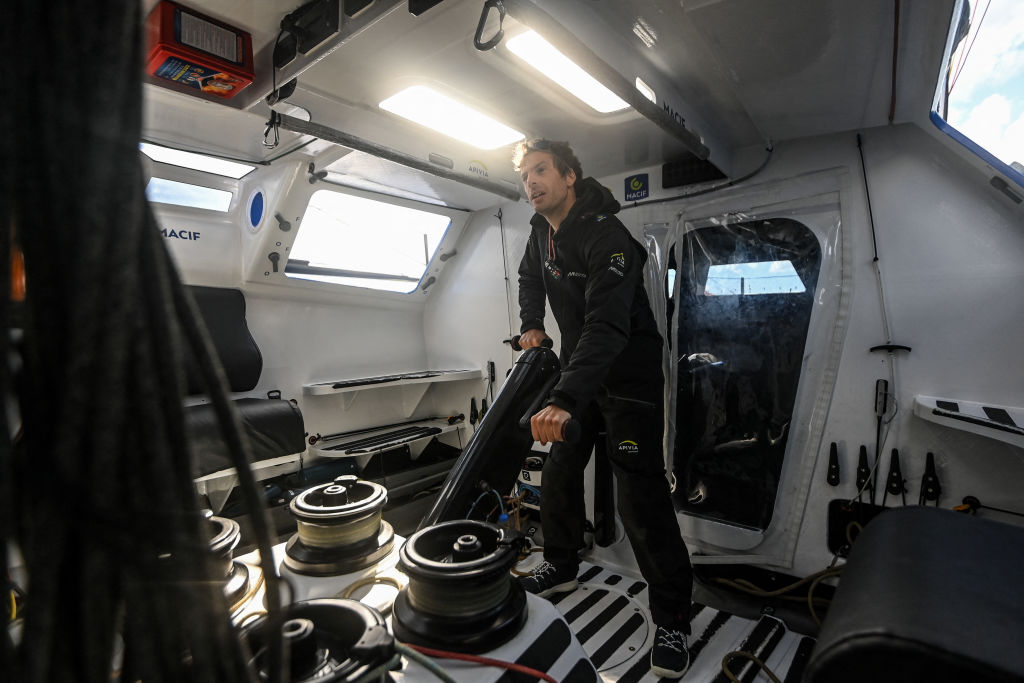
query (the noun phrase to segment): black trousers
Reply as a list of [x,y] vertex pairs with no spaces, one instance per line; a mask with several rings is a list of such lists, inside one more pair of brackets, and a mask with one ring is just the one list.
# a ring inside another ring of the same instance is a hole
[[665,473],[662,443],[663,431],[663,412],[660,405],[652,408],[601,399],[589,407],[582,417],[583,437],[575,444],[554,443],[542,470],[541,512],[545,560],[560,567],[578,568],[586,516],[583,475],[598,432],[603,427],[607,434],[607,453],[616,478],[618,511],[642,575],[647,583],[652,617],[656,625],[677,627],[689,633],[689,617],[693,578],[687,547],[682,539]]

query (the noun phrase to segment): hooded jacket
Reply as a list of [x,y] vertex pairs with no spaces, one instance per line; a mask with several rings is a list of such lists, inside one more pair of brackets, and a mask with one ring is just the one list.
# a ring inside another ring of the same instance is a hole
[[[596,399],[616,399],[637,405],[658,403],[663,399],[662,340],[643,285],[643,267],[648,254],[614,215],[621,207],[608,190],[592,178],[585,178],[575,185],[577,199],[557,232],[552,232],[546,218],[536,213],[531,220],[532,231],[519,270],[519,294],[521,330],[544,329],[545,294],[561,333],[561,377],[546,401],[575,414]],[[548,259],[550,238],[555,258]]]

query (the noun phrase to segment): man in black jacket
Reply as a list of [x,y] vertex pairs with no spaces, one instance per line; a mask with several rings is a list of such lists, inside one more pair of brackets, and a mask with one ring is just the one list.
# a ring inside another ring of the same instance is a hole
[[[544,562],[521,582],[525,589],[542,597],[575,589],[585,520],[583,472],[601,426],[607,433],[607,452],[617,479],[618,511],[649,591],[652,617],[657,626],[651,671],[662,676],[682,676],[690,663],[686,644],[693,578],[687,549],[682,539],[666,479],[663,452],[663,398],[662,341],[642,282],[646,252],[614,215],[621,208],[609,191],[592,178],[583,178],[580,163],[567,143],[536,140],[518,144],[514,161],[535,214],[531,221],[532,231],[519,269],[521,332],[520,345],[524,348],[539,346],[547,336],[544,330],[546,296],[561,334],[561,377],[530,424],[536,441],[553,444],[542,473],[542,524],[544,539]],[[584,437],[574,444],[563,443],[564,429],[570,418],[580,422]]]

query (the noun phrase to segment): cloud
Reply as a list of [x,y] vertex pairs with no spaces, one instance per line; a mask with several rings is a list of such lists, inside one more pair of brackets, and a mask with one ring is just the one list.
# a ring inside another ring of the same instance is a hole
[[974,107],[962,124],[955,124],[960,131],[1001,160],[1008,164],[1014,161],[1024,161],[1024,114],[1018,115],[1016,119],[1012,120],[1011,105],[1007,98],[997,93],[987,97]]
[[[971,33],[966,37],[961,45],[961,52],[969,46],[970,52],[956,79],[952,99],[970,101],[986,93],[1003,89],[1007,84],[1020,83],[1024,76],[1024,4],[1016,0],[976,0],[977,7],[973,8],[974,20]],[[960,55],[953,55],[953,74],[956,76]],[[980,21],[985,11],[984,22]]]

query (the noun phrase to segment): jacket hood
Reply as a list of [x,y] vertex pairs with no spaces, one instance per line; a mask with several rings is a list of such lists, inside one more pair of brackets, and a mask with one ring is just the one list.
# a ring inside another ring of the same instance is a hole
[[[578,219],[602,213],[613,214],[618,212],[621,208],[620,204],[613,196],[610,190],[602,185],[591,176],[577,181],[573,188],[576,193],[576,200],[562,225],[574,223]],[[531,220],[531,224],[536,227],[547,227],[547,220],[539,214],[535,213]]]

